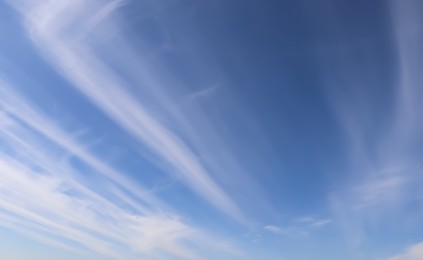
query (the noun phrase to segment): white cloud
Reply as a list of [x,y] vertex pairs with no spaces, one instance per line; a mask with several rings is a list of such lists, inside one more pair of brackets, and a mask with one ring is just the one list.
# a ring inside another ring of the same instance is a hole
[[399,255],[389,258],[389,260],[419,260],[423,259],[423,241],[422,243],[418,243],[409,247],[405,252]]
[[317,220],[311,223],[310,226],[313,227],[320,227],[328,225],[333,222],[331,221],[333,220],[327,219],[323,219],[321,220]]
[[302,216],[294,219],[291,224],[284,227],[279,226],[275,225],[267,225],[262,228],[267,231],[276,234],[283,235],[307,237],[313,234],[312,233],[317,231],[317,229],[322,228],[334,222],[330,219],[318,218],[314,216],[306,215],[308,216]]
[[422,66],[422,44],[415,27],[423,22],[421,15],[416,11],[421,9],[421,3],[415,0],[405,1],[394,0],[387,2],[392,23],[392,62],[396,67],[395,72],[385,78],[369,76],[374,70],[369,67],[364,68],[359,64],[376,64],[381,58],[377,55],[367,55],[357,56],[351,52],[340,54],[333,66],[327,66],[326,60],[322,60],[324,83],[328,88],[327,94],[345,138],[343,141],[345,153],[339,156],[344,156],[349,163],[340,173],[333,186],[335,190],[330,196],[330,205],[336,218],[351,245],[358,246],[366,237],[368,229],[374,228],[390,216],[399,220],[403,219],[402,214],[417,218],[418,213],[404,210],[403,206],[422,196],[421,185],[423,180],[415,166],[421,162],[421,151],[415,147],[422,141],[423,120],[421,116],[423,92],[421,86],[422,74],[419,70]]
[[[180,136],[158,120],[149,109],[131,94],[127,80],[120,77],[105,60],[111,59],[116,60],[114,65],[131,71],[135,65],[139,69],[136,75],[146,76],[133,80],[134,84],[142,83],[151,87],[157,87],[156,79],[144,72],[145,66],[133,57],[137,56],[123,36],[119,34],[117,20],[113,20],[113,10],[121,5],[121,1],[107,1],[94,0],[90,1],[68,1],[35,3],[31,1],[11,2],[22,13],[28,30],[32,38],[43,54],[74,86],[85,95],[99,108],[130,134],[136,138],[159,158],[161,162],[165,161],[173,167],[168,172],[182,179],[189,187],[207,200],[217,208],[236,219],[244,221],[243,215],[238,207],[213,178],[188,144]],[[104,57],[99,55],[92,47],[97,45],[107,49],[108,56]],[[113,33],[117,37],[110,38]],[[108,31],[103,30],[106,26]]]
[[267,225],[263,227],[265,228],[264,229],[273,233],[278,234],[287,234],[289,231],[277,226],[273,225]]
[[[79,253],[88,249],[99,254],[118,259],[128,258],[131,254],[162,258],[168,256],[195,259],[201,258],[200,250],[225,252],[231,255],[235,250],[227,245],[226,249],[202,231],[185,224],[183,220],[170,211],[168,206],[146,190],[126,179],[122,172],[118,173],[105,162],[98,159],[89,153],[68,134],[52,123],[48,118],[11,90],[4,82],[0,86],[0,106],[3,110],[2,115],[9,123],[0,126],[0,139],[3,148],[0,152],[0,224],[49,245]],[[96,171],[98,175],[96,179],[110,188],[106,190],[97,190],[98,182],[85,182],[77,177],[82,174],[66,161],[58,158],[65,153],[72,153],[79,157]],[[138,196],[136,201],[126,194],[130,192],[134,196]],[[187,247],[186,241],[192,245]]]
[[[24,99],[10,88],[5,82],[0,85],[0,103],[3,109],[7,112],[20,120],[49,139],[57,145],[63,148],[68,152],[79,158],[108,179],[125,189],[126,192],[130,192],[140,201],[142,201],[148,205],[153,205],[161,207],[166,207],[162,201],[155,197],[144,187],[140,184],[134,185],[132,181],[128,179],[122,174],[88,152],[82,145],[77,142],[68,134],[61,129],[51,120],[40,112],[36,107],[32,106]],[[26,144],[20,138],[15,135],[20,131],[26,132],[26,138],[30,138],[27,131],[21,127],[18,132],[15,128],[7,128],[2,130],[10,140],[15,140],[19,143]],[[137,209],[143,211],[147,210],[141,208],[141,205],[138,205]],[[34,149],[34,147],[27,147],[27,149]],[[32,136],[33,142],[35,142],[35,137]],[[9,122],[13,121],[8,116]],[[19,127],[19,122],[14,126]],[[44,158],[44,163],[49,160]],[[40,143],[35,144],[41,147]]]
[[214,95],[217,90],[218,90],[219,86],[220,85],[214,85],[200,90],[193,93],[190,93],[187,97],[188,100],[195,100],[201,98],[205,98]]
[[322,219],[309,216],[305,216],[296,219],[295,222],[300,223],[303,225],[301,226],[315,227],[319,227],[327,225],[333,222],[332,221],[331,219]]

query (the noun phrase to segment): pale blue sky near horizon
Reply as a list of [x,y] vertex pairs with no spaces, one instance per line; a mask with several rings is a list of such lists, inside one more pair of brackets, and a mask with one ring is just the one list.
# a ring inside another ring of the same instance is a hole
[[95,0],[6,0],[0,3],[0,258],[5,259],[373,259],[408,260],[423,259],[423,174],[422,62],[423,48],[423,4],[417,0],[226,1],[160,0],[153,1]]

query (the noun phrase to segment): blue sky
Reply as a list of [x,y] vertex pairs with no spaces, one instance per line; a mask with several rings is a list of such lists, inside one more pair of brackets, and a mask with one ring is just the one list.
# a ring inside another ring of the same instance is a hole
[[417,0],[293,1],[203,1],[181,0],[132,1],[110,0],[4,0],[0,5],[0,259],[344,259],[377,259],[404,260],[423,259],[423,175],[422,63],[423,47],[423,3]]

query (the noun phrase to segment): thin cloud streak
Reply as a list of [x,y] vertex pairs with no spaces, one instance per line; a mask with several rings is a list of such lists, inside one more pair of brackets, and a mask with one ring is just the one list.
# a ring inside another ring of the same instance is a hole
[[[386,92],[393,97],[388,106],[385,105],[382,116],[373,111],[374,105],[380,96],[372,96],[372,85],[381,85],[373,78],[367,76],[376,71],[370,66],[357,67],[357,57],[347,56],[337,57],[336,68],[329,66],[324,79],[330,89],[328,96],[345,135],[345,144],[350,167],[347,171],[348,177],[338,183],[336,190],[329,195],[329,203],[333,213],[345,234],[350,245],[357,248],[367,237],[367,233],[365,229],[376,225],[375,218],[386,221],[386,215],[401,218],[402,211],[401,207],[407,203],[421,197],[422,193],[417,188],[423,180],[420,176],[421,167],[419,165],[421,161],[415,147],[423,141],[421,135],[423,128],[423,122],[420,115],[423,109],[422,102],[423,95],[421,84],[423,79],[420,71],[423,52],[421,37],[415,26],[423,21],[417,10],[421,10],[422,5],[420,1],[409,0],[403,1],[392,0],[387,3],[390,11],[392,26],[394,57],[398,73],[391,76],[392,90],[387,85],[379,91]],[[372,55],[362,58],[362,64],[372,64]],[[343,88],[339,88],[340,82],[347,85],[348,94],[342,92]],[[332,81],[333,77],[343,80],[339,82]],[[386,120],[380,119],[386,116]]]
[[[138,200],[157,207],[168,207],[156,197],[155,197],[144,187],[140,184],[135,185],[123,175],[92,155],[72,138],[48,119],[33,106],[31,106],[10,87],[5,82],[0,85],[0,104],[2,109],[6,112],[11,114],[49,139],[83,161],[88,165],[112,181],[119,185],[127,191],[132,193]],[[138,210],[145,211],[147,210],[138,206]]]
[[267,225],[263,227],[265,228],[264,229],[273,233],[278,234],[285,234],[289,233],[289,230],[281,229],[283,228],[273,225]]
[[[11,147],[11,150],[3,150],[0,154],[0,218],[0,225],[11,228],[40,241],[67,250],[78,253],[87,249],[116,259],[128,258],[133,253],[127,253],[129,248],[135,253],[155,258],[166,259],[164,254],[187,259],[201,259],[197,252],[207,244],[206,249],[217,250],[219,243],[200,231],[185,224],[174,214],[161,210],[160,205],[150,201],[150,208],[146,209],[142,206],[131,208],[142,209],[137,213],[131,213],[130,209],[132,205],[118,204],[113,193],[96,191],[94,183],[82,183],[75,177],[79,174],[67,161],[58,160],[57,155],[64,152],[52,153],[58,147],[65,149],[69,147],[56,142],[54,137],[47,142],[41,139],[35,132],[48,133],[59,131],[55,128],[47,129],[52,126],[49,120],[39,121],[42,116],[25,101],[2,83],[0,91],[9,95],[0,95],[6,100],[0,99],[0,106],[2,110],[2,122],[8,122],[0,125],[0,139],[4,147]],[[33,123],[43,123],[41,127],[34,128],[28,122],[28,116],[32,117]],[[63,133],[60,137],[72,144],[70,136]],[[113,181],[108,175],[99,173],[104,179]],[[120,183],[110,183],[116,190]],[[193,246],[187,247],[183,241],[189,241]],[[8,102],[12,102],[16,105],[11,109]],[[25,114],[31,110],[33,114]],[[232,254],[228,248],[227,253]]]
[[[102,26],[108,26],[112,31],[117,28],[111,12],[122,3],[119,2],[97,1],[84,2],[80,1],[63,1],[59,3],[45,3],[36,5],[29,1],[23,1],[13,5],[19,9],[25,18],[27,28],[33,40],[48,60],[85,95],[99,108],[143,144],[149,147],[154,154],[172,165],[174,169],[167,171],[173,174],[177,174],[189,187],[208,201],[217,208],[238,220],[245,221],[243,215],[238,207],[218,184],[210,176],[206,169],[186,143],[173,132],[157,120],[153,116],[141,103],[131,96],[124,79],[120,78],[102,58],[90,46],[97,43],[89,37],[92,35],[103,36],[101,30],[93,29]],[[99,15],[92,18],[93,11]],[[126,68],[126,63],[121,65]]]
[[419,260],[423,258],[423,242],[419,243],[418,243],[411,246],[403,253],[389,258],[389,260]]

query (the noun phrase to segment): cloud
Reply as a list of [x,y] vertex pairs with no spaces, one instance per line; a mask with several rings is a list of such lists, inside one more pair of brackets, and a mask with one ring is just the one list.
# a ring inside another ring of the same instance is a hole
[[205,98],[214,95],[216,91],[217,91],[220,86],[221,85],[214,85],[200,90],[193,93],[190,93],[187,97],[188,100],[195,100],[201,98]]
[[309,236],[314,230],[315,232],[317,228],[321,228],[332,223],[332,219],[316,219],[312,217],[306,216],[307,217],[302,217],[295,220],[293,224],[286,227],[282,227],[274,225],[267,225],[262,228],[269,232],[280,235],[299,236]]
[[[154,50],[144,45],[138,34],[130,29],[119,9],[125,6],[126,1],[91,0],[37,1],[6,1],[17,10],[25,29],[37,52],[51,67],[71,84],[59,86],[53,92],[68,88],[83,102],[87,102],[94,111],[102,113],[130,139],[135,150],[134,155],[150,160],[159,170],[184,185],[220,212],[244,225],[249,222],[244,206],[256,211],[258,207],[268,206],[259,186],[249,173],[260,167],[248,167],[269,154],[252,140],[252,149],[237,149],[237,134],[229,131],[227,113],[220,113],[221,101],[216,100],[205,106],[199,102],[180,102],[192,98],[197,99],[212,95],[221,85],[210,82],[200,85],[212,87],[196,92],[182,80],[151,54]],[[178,205],[170,205],[140,178],[132,179],[133,172],[119,168],[89,149],[86,142],[69,132],[41,106],[32,105],[30,95],[22,97],[28,87],[14,79],[0,85],[0,107],[1,139],[9,146],[2,155],[7,169],[20,172],[22,182],[12,183],[18,191],[32,180],[33,175],[44,177],[34,180],[46,198],[53,198],[51,210],[37,204],[32,209],[34,216],[25,211],[27,202],[5,193],[3,200],[8,209],[2,217],[7,220],[10,227],[37,239],[49,242],[61,241],[55,245],[76,250],[88,249],[117,258],[129,247],[142,254],[166,255],[196,258],[200,256],[199,251],[235,251],[225,243],[221,244],[205,232],[189,225],[179,215],[182,207],[175,209]],[[234,117],[249,126],[239,125],[247,133],[256,125],[241,108]],[[84,171],[73,164],[73,159],[84,166]],[[85,213],[78,218],[73,213],[81,209]],[[39,190],[28,189],[28,198]],[[85,111],[70,111],[77,117]],[[57,227],[46,220],[57,219]],[[259,131],[251,130],[252,134],[260,135]],[[235,108],[235,102],[230,101],[231,108]],[[82,130],[91,127],[82,124]],[[67,215],[75,217],[73,222]]]
[[418,243],[411,246],[403,253],[399,255],[389,258],[389,260],[418,260],[423,259],[423,243]]
[[[134,255],[164,259],[169,256],[190,259],[201,259],[203,251],[210,252],[217,251],[232,255],[236,251],[228,243],[224,246],[204,232],[188,225],[179,217],[171,211],[167,205],[142,186],[136,185],[125,177],[122,171],[118,173],[105,162],[92,155],[69,134],[64,131],[18,94],[17,95],[7,83],[0,83],[0,106],[2,118],[8,123],[0,125],[0,140],[2,147],[0,154],[0,224],[46,244],[78,253],[88,250],[117,259],[125,259]],[[96,181],[86,181],[80,176],[89,172],[82,173],[67,161],[59,158],[70,152],[92,167],[91,171],[96,175]],[[98,189],[105,185],[108,189]],[[132,196],[138,197],[135,201]]]
[[288,231],[284,229],[283,229],[280,227],[272,225],[268,225],[264,226],[264,229],[273,233],[278,234],[284,234],[288,233]]
[[318,227],[327,225],[333,222],[332,221],[331,219],[317,219],[313,217],[309,216],[303,216],[305,217],[301,217],[295,220],[295,222],[300,223],[305,226],[314,227]]
[[304,237],[308,237],[310,234],[309,230],[308,230],[304,228],[293,226],[291,226],[284,228],[278,226],[272,225],[267,225],[263,228],[267,231],[277,235],[283,235],[287,236],[291,238],[299,237],[303,238]]
[[[134,185],[132,181],[127,178],[119,172],[103,162],[91,154],[80,144],[59,127],[50,119],[42,113],[35,107],[30,105],[30,103],[13,90],[8,84],[4,82],[0,84],[0,102],[3,110],[3,114],[7,113],[18,119],[23,123],[32,128],[53,142],[58,146],[63,148],[69,153],[77,157],[108,179],[112,181],[121,187],[127,192],[129,192],[139,200],[144,202],[148,205],[153,205],[161,207],[166,207],[162,201],[155,197],[144,187],[140,184]],[[11,140],[16,139],[21,142],[20,137],[16,137],[16,130],[6,129],[3,130]],[[10,126],[19,126],[19,121],[13,122],[11,118],[7,117]],[[144,211],[146,210],[141,208],[139,204],[138,209]]]
[[[26,27],[34,42],[44,57],[66,78],[95,105],[143,145],[158,159],[153,161],[163,168],[163,161],[170,166],[166,171],[182,180],[189,187],[221,211],[244,223],[245,218],[237,205],[216,181],[188,143],[175,131],[162,122],[156,113],[173,105],[167,101],[165,94],[157,96],[158,92],[163,93],[165,89],[160,89],[161,80],[155,76],[146,65],[140,62],[144,57],[139,55],[119,30],[119,25],[114,12],[118,7],[122,5],[122,1],[62,1],[58,3],[48,2],[35,4],[30,1],[23,1],[10,3],[19,10],[24,18]],[[154,107],[159,107],[158,111],[154,111],[134,97],[131,88],[140,84],[148,86],[141,90],[158,102]],[[132,76],[123,78],[113,69],[117,67],[126,71]],[[178,119],[166,112],[162,117],[171,117],[173,121]],[[100,55],[94,48],[104,51],[108,55]],[[131,74],[134,67],[138,68],[137,74]],[[191,138],[189,134],[183,136]]]
[[[0,159],[0,195],[1,215],[10,218],[6,225],[16,225],[46,237],[64,239],[78,244],[79,249],[87,248],[97,253],[116,258],[123,258],[122,250],[118,249],[122,243],[127,246],[144,253],[153,254],[156,247],[176,255],[186,250],[174,244],[178,239],[189,237],[188,233],[193,231],[178,220],[168,216],[152,214],[148,215],[137,215],[131,214],[113,204],[105,198],[70,180],[63,179],[55,173],[49,171],[48,165],[40,165],[44,172],[43,174],[35,173],[30,167],[3,154]],[[158,237],[164,236],[167,244],[154,243],[154,248],[150,243]],[[79,196],[68,195],[75,193]],[[175,247],[174,251],[171,246]]]
[[321,220],[317,220],[309,225],[312,227],[320,227],[328,225],[333,222],[331,221],[333,220],[328,219],[325,219]]
[[332,64],[326,60],[321,60],[322,80],[327,88],[327,97],[338,122],[344,138],[339,143],[345,152],[340,155],[347,163],[333,179],[332,191],[329,195],[329,203],[336,221],[344,232],[350,245],[359,246],[371,232],[366,232],[387,220],[386,216],[400,220],[405,216],[420,215],[415,211],[411,212],[403,206],[420,198],[422,194],[418,188],[423,183],[417,165],[421,164],[421,149],[416,149],[422,142],[423,121],[421,116],[423,92],[421,87],[422,75],[418,70],[422,65],[422,49],[421,39],[415,25],[422,24],[422,17],[415,11],[421,8],[420,1],[395,1],[387,1],[393,29],[385,39],[393,42],[391,52],[382,55],[388,55],[395,72],[388,76],[373,77],[376,72],[374,66],[380,62],[380,54],[370,55],[357,47],[358,53],[348,52],[341,53]]

